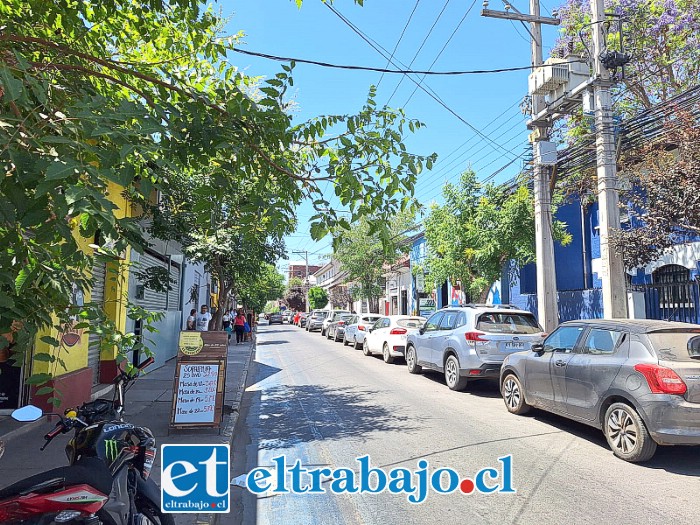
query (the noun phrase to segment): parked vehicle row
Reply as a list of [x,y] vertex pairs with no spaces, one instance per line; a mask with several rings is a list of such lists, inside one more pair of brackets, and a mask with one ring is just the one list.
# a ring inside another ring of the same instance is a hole
[[318,330],[328,338],[363,350],[364,355],[380,354],[387,364],[404,357],[409,374],[419,374],[427,370],[442,373],[450,390],[463,390],[471,380],[497,380],[507,410],[514,414],[524,414],[534,407],[601,429],[615,455],[627,461],[638,462],[650,460],[659,445],[700,445],[700,326],[683,323],[647,320],[586,320],[565,322],[550,334],[544,333],[533,314],[507,305],[468,305],[441,309],[428,317],[319,311],[310,313],[307,331]]

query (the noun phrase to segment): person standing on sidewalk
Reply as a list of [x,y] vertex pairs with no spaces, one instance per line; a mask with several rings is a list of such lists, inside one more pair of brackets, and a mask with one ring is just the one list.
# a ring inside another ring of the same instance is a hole
[[196,316],[196,331],[209,331],[209,324],[212,319],[211,313],[209,313],[207,305],[202,305],[200,312]]
[[187,319],[187,329],[188,331],[192,331],[196,329],[196,309],[192,308],[190,314]]
[[244,329],[246,322],[246,318],[242,310],[239,310],[234,320],[234,329],[236,333],[236,344],[241,344],[244,340]]

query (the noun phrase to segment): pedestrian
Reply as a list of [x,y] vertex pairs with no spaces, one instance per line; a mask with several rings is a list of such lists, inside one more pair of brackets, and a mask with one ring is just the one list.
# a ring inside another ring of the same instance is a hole
[[196,330],[201,332],[205,331],[209,331],[209,324],[212,319],[211,313],[209,313],[207,305],[201,305],[200,312],[196,316]]
[[243,343],[244,339],[244,329],[247,322],[244,314],[242,310],[239,310],[234,320],[234,329],[236,333],[236,345]]
[[196,329],[196,309],[192,308],[186,322],[186,330],[187,330],[191,331]]
[[231,314],[230,310],[226,310],[222,318],[223,322],[223,329],[226,331],[230,331],[229,329],[231,325]]

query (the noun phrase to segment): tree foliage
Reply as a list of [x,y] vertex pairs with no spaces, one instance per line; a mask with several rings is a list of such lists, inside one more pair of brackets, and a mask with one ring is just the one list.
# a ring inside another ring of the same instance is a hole
[[[501,278],[503,269],[510,260],[521,266],[535,261],[535,228],[533,198],[527,186],[523,184],[513,188],[479,183],[473,170],[463,172],[459,184],[447,184],[442,191],[446,202],[442,205],[433,205],[425,221],[425,234],[428,250],[425,264],[426,280],[435,283],[449,281],[455,285],[459,280],[464,291],[484,302],[492,284]],[[555,220],[554,227],[555,238],[566,245],[572,239],[565,232],[565,224]]]
[[302,311],[306,309],[306,301],[304,283],[302,279],[297,277],[290,278],[284,293],[284,300],[288,307],[294,310]]
[[367,299],[370,303],[370,311],[378,312],[378,299],[384,295],[385,291],[382,285],[382,277],[388,270],[386,265],[393,265],[411,249],[406,242],[407,234],[417,229],[414,220],[415,214],[411,211],[406,211],[391,218],[386,227],[379,230],[368,219],[363,219],[353,224],[352,228],[335,239],[333,257],[340,262],[342,270],[347,273],[345,281],[350,284],[353,299]]
[[700,142],[700,128],[696,119],[688,113],[679,113],[665,120],[666,131],[662,141],[656,141],[647,145],[639,152],[630,152],[627,156],[627,167],[624,174],[628,179],[627,189],[620,198],[630,219],[630,229],[616,231],[611,242],[621,253],[628,268],[641,267],[657,259],[672,246],[700,238],[700,155],[698,148]]
[[268,301],[275,301],[281,298],[285,290],[284,281],[284,276],[277,271],[274,265],[268,264],[263,264],[258,274],[255,278],[245,281],[238,287],[237,298],[244,306],[257,312],[262,311]]
[[[623,41],[626,52],[631,55],[631,61],[625,67],[625,76],[613,89],[616,110],[622,117],[628,117],[668,99],[696,85],[700,72],[700,2],[696,0],[612,0],[606,3],[606,9],[624,18]],[[561,35],[553,51],[554,55],[563,55],[571,50],[588,58],[592,57],[593,47],[591,37],[591,13],[589,0],[568,0],[558,9],[562,20]],[[616,21],[612,19],[604,25],[607,49],[620,50],[620,40]]]
[[328,303],[329,299],[327,291],[321,287],[315,286],[310,288],[308,292],[309,304],[312,309],[320,309],[325,307]]
[[[14,332],[18,347],[27,348],[38,329],[52,325],[52,315],[69,307],[74,287],[87,291],[95,254],[83,248],[97,233],[102,251],[119,254],[129,246],[140,251],[146,244],[140,225],[153,212],[156,194],[164,196],[161,222],[169,222],[189,249],[225,282],[238,283],[245,253],[252,259],[252,271],[284,252],[279,239],[294,222],[294,208],[304,199],[310,199],[318,210],[329,206],[321,187],[329,183],[341,203],[356,217],[370,215],[379,229],[396,211],[416,206],[411,197],[418,173],[435,159],[409,153],[402,139],[422,125],[400,111],[377,107],[371,87],[366,103],[353,114],[323,116],[293,125],[285,94],[293,84],[293,63],[265,81],[245,76],[227,60],[239,37],[222,35],[223,20],[212,10],[193,0],[47,2],[43,0],[6,0],[0,3],[0,162],[5,174],[0,179],[0,242],[6,251],[0,270],[0,333]],[[332,213],[319,213],[312,218],[311,233],[315,240],[348,221]],[[239,208],[234,213],[228,193],[246,187],[246,200],[234,201]],[[235,228],[212,222],[211,207],[217,222],[235,218]],[[117,208],[114,202],[121,192],[131,204]],[[218,269],[224,261],[234,268]]]

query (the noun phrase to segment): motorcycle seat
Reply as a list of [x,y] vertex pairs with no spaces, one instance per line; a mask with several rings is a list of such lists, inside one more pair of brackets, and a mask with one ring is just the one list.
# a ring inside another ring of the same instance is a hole
[[111,491],[113,480],[108,468],[100,459],[92,457],[85,457],[77,461],[74,465],[55,468],[26,478],[0,490],[0,500],[34,492],[47,492],[68,486],[85,484],[90,486],[105,495],[109,495]]

